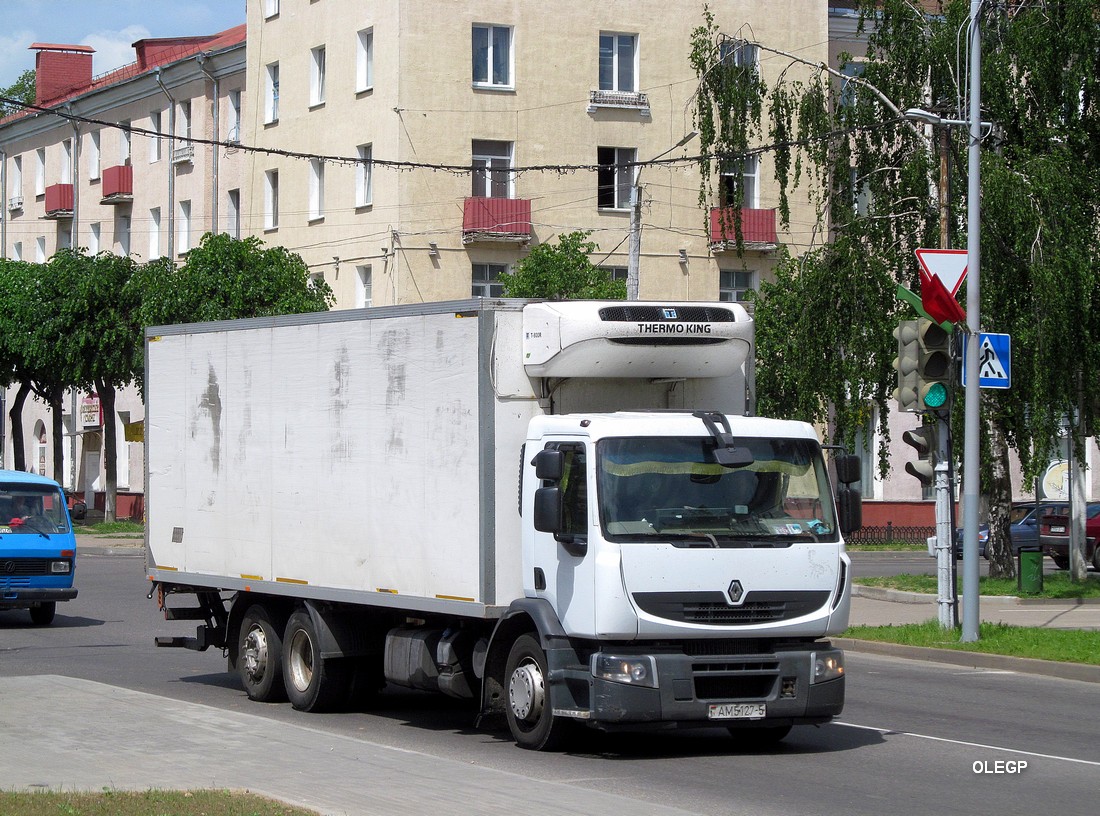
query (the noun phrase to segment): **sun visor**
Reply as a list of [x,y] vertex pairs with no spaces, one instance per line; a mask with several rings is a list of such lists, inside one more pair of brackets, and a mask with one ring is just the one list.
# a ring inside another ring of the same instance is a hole
[[606,301],[564,301],[527,304],[523,311],[523,346],[525,371],[531,377],[680,378],[731,376],[741,370],[752,348],[754,323],[742,305],[730,302],[714,303],[697,302],[677,303]]

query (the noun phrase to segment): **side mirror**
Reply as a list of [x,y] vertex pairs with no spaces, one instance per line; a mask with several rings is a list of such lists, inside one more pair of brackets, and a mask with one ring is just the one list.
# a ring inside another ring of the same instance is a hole
[[861,477],[861,462],[858,456],[851,454],[836,456],[834,460],[838,482],[847,485],[860,481]]
[[564,474],[564,455],[561,450],[545,449],[535,455],[533,462],[535,466],[536,479],[559,482]]
[[859,530],[862,526],[862,496],[855,490],[846,484],[838,489],[837,503],[838,523],[842,533],[846,535]]
[[[533,525],[537,531],[557,534],[561,530],[562,504],[562,497],[560,489],[556,486],[539,488],[535,491],[533,517]],[[559,453],[555,451],[545,451],[542,453]]]

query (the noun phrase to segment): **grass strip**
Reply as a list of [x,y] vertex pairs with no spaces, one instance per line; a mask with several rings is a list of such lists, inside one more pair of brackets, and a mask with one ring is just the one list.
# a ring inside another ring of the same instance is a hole
[[881,626],[852,626],[844,633],[844,637],[905,645],[1094,665],[1100,665],[1100,632],[1013,626],[1001,623],[980,623],[979,639],[972,642],[961,642],[961,628],[943,629],[935,619],[923,623]]
[[317,812],[300,808],[247,792],[219,790],[178,791],[154,790],[133,792],[106,789],[100,792],[70,792],[40,791],[28,792],[0,791],[0,812],[6,816],[163,816],[168,813],[174,816],[318,816]]
[[[1016,579],[998,579],[983,577],[979,578],[979,591],[981,595],[996,596],[1013,596],[1037,598],[1064,599],[1100,598],[1100,574],[1090,573],[1084,582],[1073,582],[1065,571],[1044,575],[1042,592],[1030,594],[1020,592]],[[936,575],[922,575],[902,574],[894,576],[870,577],[859,577],[853,581],[864,586],[872,586],[933,595],[938,594],[938,579]],[[962,581],[959,575],[958,590],[962,591]]]

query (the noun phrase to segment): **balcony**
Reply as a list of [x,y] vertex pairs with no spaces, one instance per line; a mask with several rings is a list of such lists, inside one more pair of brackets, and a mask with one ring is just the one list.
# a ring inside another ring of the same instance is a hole
[[[758,251],[770,251],[778,248],[775,209],[761,209],[741,208],[741,230],[744,249]],[[710,248],[712,252],[727,252],[736,250],[734,215],[731,208],[712,208],[710,212]]]
[[45,219],[68,219],[74,216],[74,189],[72,184],[56,184],[45,188]]
[[173,149],[171,160],[173,164],[193,163],[195,151],[194,144],[189,141],[184,141]]
[[638,111],[641,116],[649,117],[651,113],[648,97],[645,93],[637,92],[601,90],[591,90],[587,112],[591,114],[602,108],[632,109]]
[[103,171],[101,186],[101,204],[117,205],[133,202],[133,168],[129,165],[120,165],[107,168]]
[[8,205],[8,209],[13,212],[22,210],[23,206],[23,196],[19,195],[9,197]]
[[490,242],[517,243],[521,244],[529,242],[531,237],[531,200],[521,199],[472,197],[465,199],[463,219],[463,244]]

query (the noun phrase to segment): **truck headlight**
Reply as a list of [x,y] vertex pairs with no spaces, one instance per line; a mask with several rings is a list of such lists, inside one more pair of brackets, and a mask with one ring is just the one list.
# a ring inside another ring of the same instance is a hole
[[635,656],[625,657],[598,653],[592,656],[592,674],[596,677],[613,682],[653,688],[658,688],[655,660],[650,656]]
[[64,560],[54,560],[56,561],[51,561],[49,567],[51,574],[69,574],[71,571],[71,562]]
[[843,652],[839,650],[828,651],[811,653],[812,673],[812,683],[818,683],[825,682],[842,677],[844,673]]

